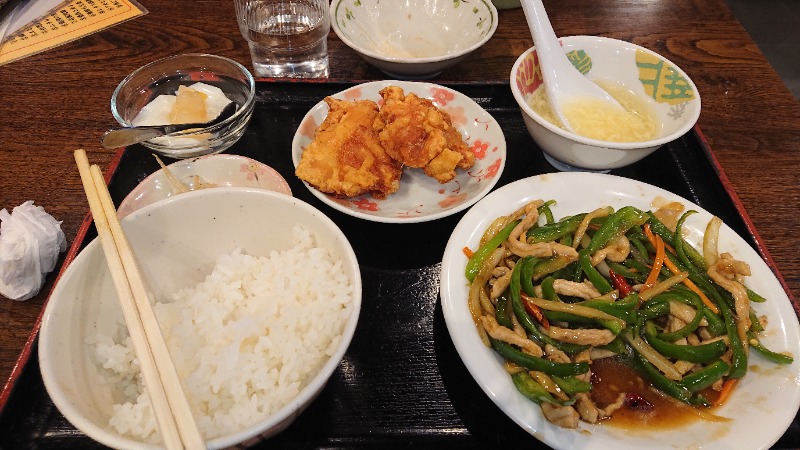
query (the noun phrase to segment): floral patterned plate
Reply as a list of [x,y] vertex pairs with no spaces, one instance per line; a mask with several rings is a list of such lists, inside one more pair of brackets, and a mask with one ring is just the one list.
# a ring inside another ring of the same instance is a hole
[[[210,187],[254,187],[292,195],[290,188],[285,179],[274,169],[250,158],[229,154],[214,154],[179,161],[167,166],[168,170],[191,190]],[[164,169],[160,169],[147,177],[129,193],[120,205],[117,211],[120,219],[145,206],[160,200],[176,195],[176,191],[165,174]]]
[[[476,163],[468,170],[457,169],[457,177],[447,184],[441,184],[418,169],[405,168],[398,191],[382,200],[375,199],[369,194],[351,198],[339,198],[323,193],[306,183],[309,190],[323,202],[346,214],[367,220],[389,223],[413,223],[433,220],[451,215],[471,206],[491,191],[501,176],[506,161],[506,142],[501,128],[491,115],[468,97],[454,90],[430,83],[386,80],[360,84],[334,95],[335,98],[350,100],[370,99],[380,101],[379,90],[391,85],[398,86],[405,91],[433,101],[435,105],[449,113],[453,123],[460,131],[464,139],[476,156]],[[299,126],[292,143],[292,156],[295,167],[299,164],[302,152],[312,141],[316,130],[326,117],[328,110],[327,104],[323,100],[308,112]]]

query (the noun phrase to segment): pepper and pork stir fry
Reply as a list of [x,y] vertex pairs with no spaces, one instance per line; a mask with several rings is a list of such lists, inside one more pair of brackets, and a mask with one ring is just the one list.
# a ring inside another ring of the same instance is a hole
[[597,405],[592,397],[591,361],[606,357],[623,357],[654,389],[691,406],[712,406],[709,397],[721,405],[746,372],[751,349],[777,364],[790,364],[793,357],[771,351],[761,344],[757,334],[765,328],[766,318],[756,316],[749,304],[766,300],[743,285],[743,279],[751,273],[748,264],[716,249],[721,221],[715,217],[708,223],[701,253],[684,241],[681,231],[685,219],[694,212],[675,202],[650,213],[627,205],[615,211],[610,206],[555,221],[549,203],[537,199],[509,215],[497,218],[484,233],[478,250],[463,249],[469,258],[465,273],[470,283],[468,306],[482,340],[505,359],[505,366],[519,392],[540,405],[547,420],[564,427],[577,427],[580,420],[593,423],[610,416],[626,403],[624,392],[611,404]]

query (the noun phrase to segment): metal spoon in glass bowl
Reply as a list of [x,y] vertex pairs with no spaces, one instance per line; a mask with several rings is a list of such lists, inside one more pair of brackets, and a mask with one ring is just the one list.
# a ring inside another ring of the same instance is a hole
[[570,104],[588,100],[594,100],[603,102],[599,110],[612,111],[616,110],[623,111],[623,107],[607,92],[584,75],[574,67],[565,54],[556,36],[545,10],[542,0],[522,0],[521,4],[532,35],[541,70],[545,88],[552,111],[567,130],[574,132],[576,124],[570,123],[568,115],[564,114],[565,106]]
[[197,128],[205,128],[221,122],[232,116],[237,111],[237,104],[234,102],[229,102],[221,111],[217,117],[207,122],[201,123],[189,123],[165,125],[145,126],[137,126],[112,129],[106,132],[101,139],[101,143],[105,148],[112,149],[131,145],[158,137],[181,131]]

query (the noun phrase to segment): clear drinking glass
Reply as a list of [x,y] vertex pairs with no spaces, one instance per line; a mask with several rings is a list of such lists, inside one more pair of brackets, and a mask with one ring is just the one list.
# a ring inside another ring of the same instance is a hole
[[235,0],[237,19],[241,32],[249,44],[255,76],[266,77],[318,78],[328,76],[327,36],[330,30],[329,0]]

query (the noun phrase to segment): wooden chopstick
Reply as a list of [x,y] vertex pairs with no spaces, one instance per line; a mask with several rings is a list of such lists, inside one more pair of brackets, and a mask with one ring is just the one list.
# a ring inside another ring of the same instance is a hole
[[79,149],[74,152],[83,185],[119,299],[136,354],[140,361],[144,383],[150,397],[156,419],[167,449],[205,449],[204,442],[192,415],[181,384],[165,343],[148,297],[146,288],[133,252],[121,226],[101,171],[97,165],[90,165],[85,150]]

